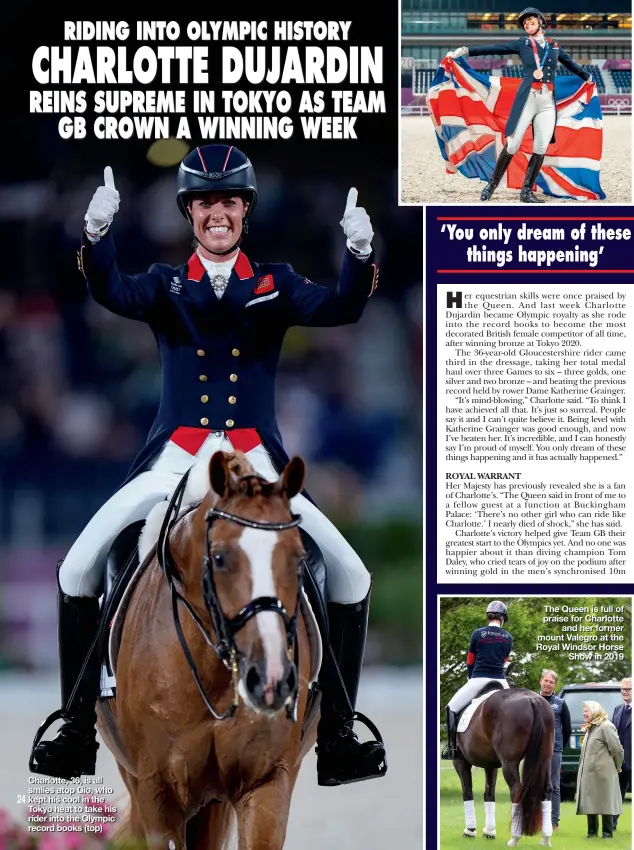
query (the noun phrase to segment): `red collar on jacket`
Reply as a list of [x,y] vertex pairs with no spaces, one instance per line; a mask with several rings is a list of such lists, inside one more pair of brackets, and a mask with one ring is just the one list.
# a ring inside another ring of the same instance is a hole
[[[206,270],[199,256],[196,251],[189,259],[187,265],[187,279],[197,282],[200,282]],[[250,262],[245,254],[240,250],[233,268],[241,281],[254,276]]]

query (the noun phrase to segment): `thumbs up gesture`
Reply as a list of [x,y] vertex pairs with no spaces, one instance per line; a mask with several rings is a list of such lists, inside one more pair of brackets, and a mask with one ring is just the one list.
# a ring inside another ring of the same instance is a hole
[[120,196],[115,187],[112,168],[108,165],[104,170],[104,185],[98,187],[88,207],[85,218],[85,228],[91,242],[96,242],[104,235],[110,226],[115,214],[119,208]]
[[347,247],[356,255],[362,258],[367,258],[371,252],[371,242],[374,235],[369,216],[363,207],[357,207],[357,201],[358,193],[356,188],[351,188],[348,194],[344,214],[340,223],[347,238]]

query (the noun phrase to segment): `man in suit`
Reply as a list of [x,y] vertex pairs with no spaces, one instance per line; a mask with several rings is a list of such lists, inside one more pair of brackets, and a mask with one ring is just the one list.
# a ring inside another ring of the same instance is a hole
[[[632,698],[632,678],[628,677],[623,679],[621,683],[621,691],[623,703],[615,708],[612,718],[612,722],[616,728],[625,753],[624,760],[619,776],[619,784],[623,801],[631,780],[632,758],[631,704]],[[613,828],[616,829],[619,815],[615,815]]]

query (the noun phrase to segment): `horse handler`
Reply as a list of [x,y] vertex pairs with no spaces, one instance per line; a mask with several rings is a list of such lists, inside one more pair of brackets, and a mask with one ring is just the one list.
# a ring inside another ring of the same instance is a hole
[[[192,226],[196,249],[187,262],[177,267],[154,263],[147,273],[130,275],[119,272],[111,226],[121,200],[110,167],[104,170],[104,184],[97,189],[88,207],[78,263],[94,301],[120,316],[147,323],[156,337],[162,365],[162,392],[157,418],[123,485],[87,524],[58,570],[59,603],[59,644],[63,706],[67,706],[77,681],[80,694],[55,740],[40,742],[32,754],[38,773],[63,778],[95,774],[97,749],[95,705],[99,690],[100,660],[95,651],[82,669],[98,627],[105,555],[114,539],[127,525],[145,518],[152,507],[172,493],[187,470],[200,458],[210,458],[217,449],[244,451],[259,475],[273,482],[288,461],[275,417],[274,388],[277,365],[286,329],[292,326],[338,326],[357,322],[377,285],[378,273],[372,246],[373,231],[367,211],[356,205],[357,189],[350,190],[341,223],[347,242],[337,287],[333,289],[313,283],[285,264],[251,262],[240,247],[259,194],[251,161],[236,147],[217,144],[195,148],[181,162],[177,177],[177,205]],[[307,496],[298,494],[291,507],[303,517],[302,525],[323,551],[328,573],[330,642],[340,671],[325,652],[320,679],[323,691],[317,746],[318,784],[337,785],[384,775],[385,751],[380,741],[359,742],[353,730],[355,706],[364,653],[370,602],[371,576],[350,545]]]
[[480,195],[482,201],[489,201],[515,155],[519,150],[528,127],[532,125],[533,135],[533,152],[528,164],[525,180],[520,195],[521,203],[545,203],[534,195],[532,188],[541,169],[548,146],[555,141],[555,129],[557,121],[557,110],[554,97],[554,84],[558,62],[587,82],[592,79],[591,75],[580,66],[564,51],[559,42],[545,35],[546,20],[544,15],[535,7],[528,7],[521,12],[518,18],[518,25],[524,29],[526,36],[508,43],[458,48],[446,56],[454,59],[467,55],[471,57],[480,56],[518,54],[523,64],[523,79],[514,100],[505,130],[506,142],[496,162],[491,179]]
[[552,826],[555,831],[559,828],[561,793],[560,785],[561,781],[561,766],[564,746],[569,741],[572,729],[571,719],[568,707],[565,701],[554,693],[559,677],[555,671],[548,669],[544,669],[541,676],[539,693],[552,707],[555,719],[555,727],[554,750],[551,765],[552,799]]

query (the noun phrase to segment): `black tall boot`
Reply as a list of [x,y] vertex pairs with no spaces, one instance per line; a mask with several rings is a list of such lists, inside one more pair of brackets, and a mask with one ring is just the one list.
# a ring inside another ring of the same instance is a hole
[[446,710],[448,742],[441,755],[441,759],[454,760],[457,756],[457,746],[456,741],[457,733],[456,714],[447,706]]
[[[319,679],[323,691],[317,743],[317,762],[318,784],[324,786],[333,786],[383,776],[387,769],[385,749],[377,729],[363,715],[356,713],[355,708],[364,653],[369,612],[370,596],[370,591],[360,603],[347,605],[335,603],[328,604],[330,652],[326,649]],[[360,743],[353,730],[355,718],[366,724],[379,740]]]
[[613,838],[613,815],[602,815],[602,838],[604,839]]
[[[95,775],[97,753],[95,704],[98,696],[100,673],[99,653],[94,649],[88,658],[98,630],[100,609],[98,599],[89,597],[70,597],[62,592],[58,579],[58,633],[61,679],[62,710],[51,716],[44,729],[39,730],[32,753],[30,767],[33,772],[70,780],[85,775]],[[51,722],[60,717],[66,721],[53,740],[39,742],[40,735]]]
[[505,144],[496,162],[491,179],[481,193],[481,201],[488,201],[491,197],[498,186],[510,163],[513,158],[513,154],[509,154],[507,148],[507,144]]
[[588,827],[587,838],[596,837],[598,836],[598,830],[599,820],[598,815],[587,815],[587,821]]
[[532,190],[543,163],[544,155],[537,154],[533,153],[528,164],[524,183],[520,195],[520,202],[525,203],[545,203],[545,201],[536,197]]

